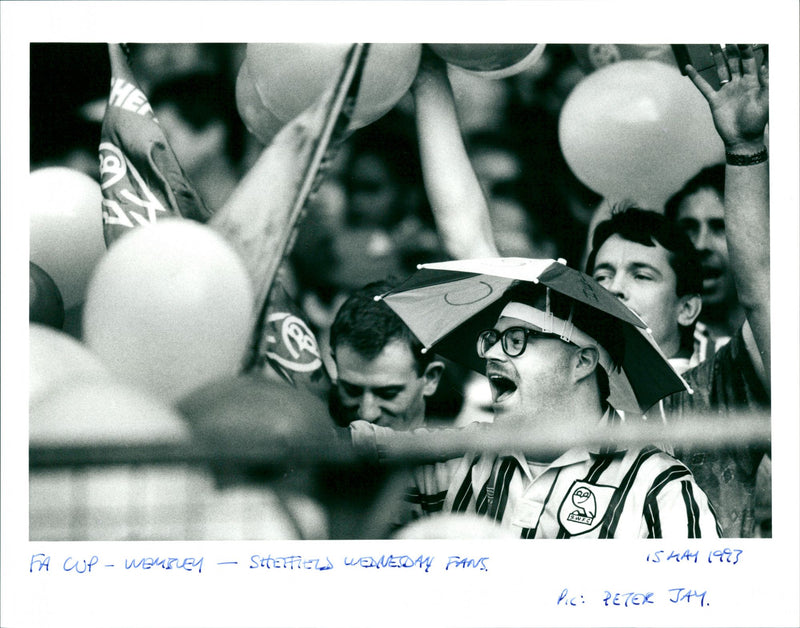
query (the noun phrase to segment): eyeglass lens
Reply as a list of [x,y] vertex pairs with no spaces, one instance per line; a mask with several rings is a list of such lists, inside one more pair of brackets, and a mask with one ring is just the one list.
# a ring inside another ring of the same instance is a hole
[[524,352],[527,342],[528,336],[536,336],[541,334],[535,330],[532,330],[519,327],[511,327],[502,332],[493,329],[481,332],[478,339],[478,354],[482,359],[490,349],[500,340],[503,351],[510,357],[517,357]]

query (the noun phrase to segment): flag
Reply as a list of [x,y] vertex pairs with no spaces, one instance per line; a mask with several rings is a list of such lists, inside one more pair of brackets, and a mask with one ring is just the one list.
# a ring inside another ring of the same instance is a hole
[[130,67],[123,46],[119,44],[109,44],[111,75],[110,91],[102,125],[99,149],[104,237],[107,246],[131,229],[167,217],[183,217],[205,222],[211,215],[201,198],[190,184],[156,119],[147,97],[138,86]]
[[326,401],[331,383],[330,377],[322,360],[318,342],[301,309],[291,298],[277,276],[270,290],[266,311],[261,331],[261,337],[254,369],[263,373],[264,369],[270,369],[280,375],[282,379],[294,386],[304,388]]
[[[319,185],[328,165],[346,136],[356,99],[369,44],[354,44],[349,51],[342,71],[335,84],[319,101],[281,129],[209,224],[223,234],[239,253],[249,273],[254,287],[257,322],[250,351],[244,365],[245,370],[259,370],[265,363],[275,367],[288,355],[294,360],[298,346],[292,346],[296,340],[306,344],[305,332],[295,322],[295,317],[275,318],[288,312],[275,284],[279,268],[292,248],[298,221],[303,214],[308,197]],[[295,339],[279,350],[273,341],[285,337],[274,327],[279,322],[287,322],[287,338]],[[326,373],[314,374],[315,382],[328,380]],[[314,351],[306,351],[305,357],[310,359]],[[293,381],[298,381],[298,375],[292,375]]]

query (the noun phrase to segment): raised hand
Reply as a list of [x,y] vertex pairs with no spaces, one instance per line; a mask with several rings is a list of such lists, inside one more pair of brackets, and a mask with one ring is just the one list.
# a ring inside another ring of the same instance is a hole
[[734,52],[735,48],[728,46],[724,49],[718,45],[712,45],[712,51],[721,85],[717,91],[690,65],[686,66],[686,71],[693,82],[709,103],[715,126],[724,143],[728,152],[751,152],[755,149],[763,148],[765,127],[768,121],[768,105],[769,87],[768,68],[766,64],[758,65],[751,45],[738,46],[738,52]]

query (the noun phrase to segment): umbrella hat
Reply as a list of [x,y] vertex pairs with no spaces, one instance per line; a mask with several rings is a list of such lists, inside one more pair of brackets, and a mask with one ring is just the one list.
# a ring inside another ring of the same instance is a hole
[[616,297],[587,275],[552,259],[492,258],[488,259],[460,260],[421,265],[415,273],[399,286],[380,297],[406,324],[427,349],[481,373],[485,371],[485,361],[478,357],[474,343],[481,330],[493,327],[507,300],[503,298],[507,289],[521,281],[541,284],[591,308],[591,318],[582,322],[582,331],[596,339],[599,328],[613,329],[613,343],[622,343],[608,352],[622,357],[617,365],[608,370],[611,393],[608,401],[618,410],[634,413],[644,413],[661,399],[673,393],[689,389],[685,382],[673,369],[652,338],[646,324]]

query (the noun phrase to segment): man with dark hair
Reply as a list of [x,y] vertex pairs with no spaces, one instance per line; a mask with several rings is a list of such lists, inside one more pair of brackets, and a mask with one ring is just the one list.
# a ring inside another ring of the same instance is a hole
[[598,224],[592,237],[592,249],[587,259],[586,272],[621,300],[648,324],[658,345],[668,357],[681,359],[687,367],[694,352],[693,339],[694,326],[703,304],[700,297],[701,283],[699,255],[686,235],[660,214],[635,208],[614,211],[610,219]]
[[[395,287],[392,279],[368,284],[350,295],[337,312],[330,330],[330,346],[336,372],[336,381],[331,391],[329,407],[332,417],[339,426],[346,427],[355,421],[378,425],[400,431],[421,427],[425,423],[427,402],[436,392],[445,367],[433,354],[421,352],[422,345],[398,316],[382,301],[376,301],[375,297]],[[346,538],[384,538],[416,517],[420,497],[409,474],[402,469],[393,472],[384,468],[368,465],[351,471],[341,469],[322,478],[322,485],[331,497],[331,514],[336,521],[343,520],[337,527],[350,530],[339,534]],[[358,528],[352,528],[357,520],[363,521]]]
[[725,231],[724,201],[725,164],[717,164],[703,169],[685,184],[682,189],[670,198],[665,205],[665,217],[679,226],[689,237],[701,256],[703,308],[699,319],[711,338],[719,340],[718,345],[728,340],[744,322],[744,312],[738,302],[736,287],[729,263],[729,257]]
[[372,283],[353,293],[340,308],[331,327],[330,344],[337,372],[336,391],[336,421],[345,426],[356,418],[400,430],[422,426],[425,418],[426,399],[436,393],[445,365],[432,355],[421,351],[422,346],[398,316],[381,301],[377,301],[373,298],[390,290],[394,285],[389,281]]

